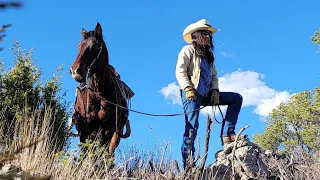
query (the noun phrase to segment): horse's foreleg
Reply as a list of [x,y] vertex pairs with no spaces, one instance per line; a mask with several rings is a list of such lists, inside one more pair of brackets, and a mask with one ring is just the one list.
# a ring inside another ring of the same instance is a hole
[[68,124],[67,127],[67,134],[70,136],[74,136],[74,135],[71,131],[73,125],[73,121],[72,118],[69,118]]
[[116,132],[118,131],[114,132],[110,142],[109,145],[109,153],[113,154],[115,150],[115,149],[117,146],[119,138],[118,132]]
[[124,127],[123,125],[120,131],[120,138],[128,138],[131,134],[131,130],[130,123],[128,119],[126,119],[126,125],[125,123],[126,127],[126,132],[124,135],[123,132]]
[[[69,119],[67,127],[66,132],[69,136],[76,137],[80,135],[79,128],[79,122],[81,117],[80,113],[75,110],[73,113],[71,118],[69,118]],[[75,135],[71,130],[73,126],[74,124],[76,127],[76,131],[77,131]]]

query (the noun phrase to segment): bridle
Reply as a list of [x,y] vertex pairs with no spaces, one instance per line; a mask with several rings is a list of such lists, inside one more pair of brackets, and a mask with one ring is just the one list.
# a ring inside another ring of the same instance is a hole
[[85,113],[85,117],[86,115],[86,113],[89,112],[89,102],[90,92],[94,92],[94,90],[92,86],[92,81],[91,70],[93,66],[97,60],[98,58],[99,60],[102,50],[103,43],[102,42],[100,46],[99,50],[100,49],[97,55],[93,60],[90,65],[87,69],[87,72],[85,78],[85,83],[84,85],[80,84],[82,83],[78,84],[77,89],[79,89],[81,91],[86,88],[88,91],[87,100],[85,105],[83,101],[82,102],[82,103],[84,107]]
[[[86,73],[84,85],[82,84],[84,83],[79,83],[76,88],[80,90],[78,92],[77,90],[75,104],[76,104],[78,96],[78,93],[81,93],[84,89],[88,89],[86,103],[85,105],[83,98],[81,102],[81,103],[84,109],[84,117],[86,117],[86,113],[90,112],[89,111],[89,103],[90,93],[94,93],[96,94],[96,92],[94,92],[94,90],[92,86],[92,81],[91,70],[98,58],[99,60],[102,50],[103,42],[101,42],[101,44],[99,48],[99,51],[97,55],[93,60],[90,65],[87,69],[87,73]],[[74,124],[75,123],[73,119],[72,120],[71,124],[67,129],[67,133],[68,131],[69,135],[74,136],[72,137],[78,136],[71,132],[71,128]]]

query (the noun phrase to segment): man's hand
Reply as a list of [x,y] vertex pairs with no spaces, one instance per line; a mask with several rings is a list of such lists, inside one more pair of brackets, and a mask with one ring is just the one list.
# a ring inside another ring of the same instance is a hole
[[211,97],[211,101],[213,101],[213,105],[217,105],[220,104],[220,95],[219,90],[215,89],[212,91]]
[[189,87],[187,87],[184,89],[186,93],[186,99],[193,100],[197,99],[196,98],[196,94],[193,88]]

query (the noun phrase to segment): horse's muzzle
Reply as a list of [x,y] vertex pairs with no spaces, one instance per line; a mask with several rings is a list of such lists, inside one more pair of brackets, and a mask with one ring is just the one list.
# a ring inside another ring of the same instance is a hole
[[80,71],[80,68],[78,68],[74,70],[71,68],[70,69],[70,73],[73,79],[79,82],[83,79],[83,78],[80,73],[81,69]]

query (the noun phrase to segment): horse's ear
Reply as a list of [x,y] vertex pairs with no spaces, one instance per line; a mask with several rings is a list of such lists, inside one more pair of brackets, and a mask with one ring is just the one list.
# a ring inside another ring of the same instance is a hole
[[100,22],[98,22],[95,28],[95,32],[98,37],[102,37],[102,28],[100,24],[98,23]]
[[81,33],[83,38],[85,38],[87,33],[87,32],[83,27]]

